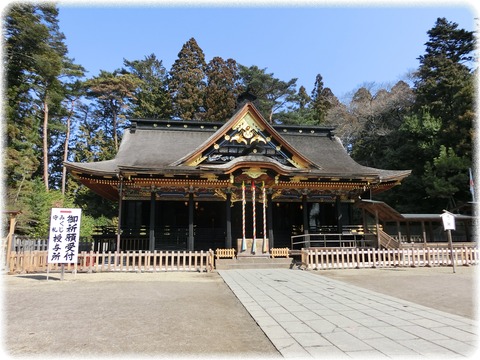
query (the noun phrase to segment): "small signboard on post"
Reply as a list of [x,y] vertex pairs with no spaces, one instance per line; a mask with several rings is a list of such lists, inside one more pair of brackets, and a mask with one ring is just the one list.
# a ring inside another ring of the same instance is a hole
[[451,232],[453,229],[455,232],[455,216],[451,213],[445,210],[444,209],[444,213],[440,215],[442,219],[443,223],[444,231],[448,232],[447,233],[447,236],[450,249],[450,255],[452,263],[454,273],[456,272],[455,267],[455,260],[453,252],[453,246]]
[[455,225],[455,216],[451,213],[447,211],[444,211],[444,213],[440,215],[442,219],[444,228],[445,231],[450,230],[456,230]]
[[78,254],[81,216],[81,209],[57,208],[52,208],[51,212],[50,229],[48,248],[48,257],[47,261],[49,264],[54,263],[62,265],[61,279],[63,280],[64,270],[64,264],[69,263],[76,263],[78,259]]

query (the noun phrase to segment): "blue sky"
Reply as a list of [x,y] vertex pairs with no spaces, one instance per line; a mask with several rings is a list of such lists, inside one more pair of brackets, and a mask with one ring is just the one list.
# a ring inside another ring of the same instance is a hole
[[440,3],[427,2],[422,5],[391,6],[386,4],[364,5],[369,3],[356,2],[351,5],[329,2],[327,6],[315,1],[307,3],[314,5],[282,6],[265,3],[261,6],[227,6],[221,3],[202,7],[184,6],[178,3],[152,2],[119,3],[109,6],[92,3],[59,3],[60,15],[60,29],[65,35],[70,57],[86,68],[90,77],[102,70],[112,71],[123,66],[123,59],[139,60],[153,53],[162,61],[166,69],[170,69],[184,43],[194,37],[204,52],[207,62],[216,56],[235,59],[239,63],[247,66],[256,65],[284,81],[298,77],[297,88],[303,85],[310,94],[317,74],[322,74],[325,87],[330,87],[335,95],[341,99],[362,85],[374,83],[380,86],[391,84],[406,78],[406,74],[419,66],[417,58],[425,52],[425,43],[428,39],[427,31],[433,27],[438,17],[444,17],[469,31],[474,30],[477,11],[466,2]]

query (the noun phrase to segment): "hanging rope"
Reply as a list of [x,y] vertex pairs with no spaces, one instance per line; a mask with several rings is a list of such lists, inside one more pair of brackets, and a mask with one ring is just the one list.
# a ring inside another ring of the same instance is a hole
[[255,183],[256,182],[252,181],[252,187],[251,185],[252,195],[252,200],[253,220],[253,236],[252,249],[252,253],[255,253],[256,251],[256,192]]
[[242,243],[241,250],[244,251],[246,250],[246,245],[245,226],[245,221],[246,217],[245,210],[246,201],[245,194],[245,185],[243,181],[242,183]]
[[266,209],[266,191],[265,184],[266,183],[262,182],[262,191],[263,211],[263,251],[264,253],[268,252],[268,247],[267,238],[266,233],[267,235],[267,228]]

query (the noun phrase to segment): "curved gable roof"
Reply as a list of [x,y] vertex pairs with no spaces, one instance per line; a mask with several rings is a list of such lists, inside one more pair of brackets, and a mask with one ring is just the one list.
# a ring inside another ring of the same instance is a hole
[[[268,168],[273,168],[284,174],[288,169],[293,176],[306,174],[310,177],[349,179],[365,179],[372,182],[399,181],[410,174],[410,170],[398,171],[377,169],[360,165],[350,157],[337,137],[333,136],[330,128],[324,128],[303,126],[271,125],[267,123],[251,103],[247,103],[225,124],[191,121],[133,120],[131,128],[125,132],[118,153],[113,160],[86,163],[66,162],[65,166],[72,171],[97,176],[113,177],[122,172],[157,174],[177,173],[182,174],[199,174],[203,171],[212,171],[225,172],[243,165],[251,167],[254,162],[259,168],[263,164]],[[237,146],[242,151],[252,145],[254,136],[258,136],[256,142],[272,151],[269,156],[266,151],[257,154],[253,152],[240,152],[219,162],[215,162],[215,156],[208,160],[209,153],[219,157],[214,151],[222,146]],[[255,130],[252,135],[246,133],[246,126],[252,126]]]

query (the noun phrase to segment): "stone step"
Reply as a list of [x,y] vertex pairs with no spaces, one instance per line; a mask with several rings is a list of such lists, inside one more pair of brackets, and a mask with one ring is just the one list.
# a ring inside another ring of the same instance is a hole
[[244,269],[277,269],[281,268],[286,269],[291,268],[293,259],[289,258],[276,258],[254,257],[239,257],[235,259],[215,259],[215,266],[216,270]]

